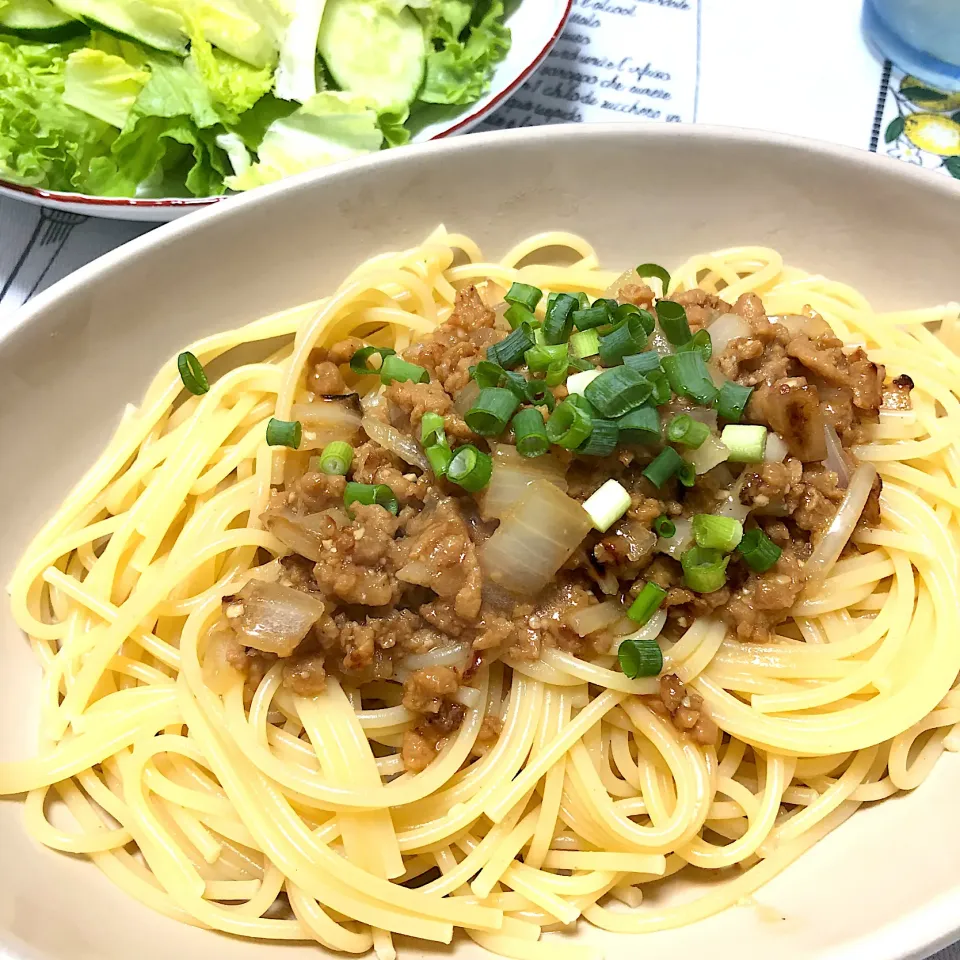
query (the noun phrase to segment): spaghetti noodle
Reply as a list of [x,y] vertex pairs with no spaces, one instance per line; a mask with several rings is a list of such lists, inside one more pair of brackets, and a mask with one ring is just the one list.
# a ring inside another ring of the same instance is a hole
[[[241,677],[215,693],[203,674],[209,629],[258,563],[289,550],[258,521],[285,469],[285,454],[263,440],[268,418],[289,419],[311,350],[352,334],[400,352],[451,315],[457,289],[471,283],[524,284],[599,297],[613,280],[584,240],[567,234],[538,234],[491,263],[470,239],[438,229],[419,247],[367,261],[330,297],[200,341],[190,348],[204,365],[241,347],[287,337],[288,345],[260,362],[236,364],[202,395],[183,398],[175,361],[165,364],[137,408],[128,407],[110,445],[29,547],[11,582],[12,609],[43,667],[39,757],[0,765],[0,794],[24,794],[27,830],[49,848],[87,856],[132,898],[178,921],[250,938],[316,942],[331,950],[394,957],[393,933],[447,944],[459,928],[487,950],[520,960],[593,957],[594,947],[542,941],[540,932],[583,919],[606,930],[635,933],[679,926],[716,913],[766,882],[865,804],[918,786],[944,749],[956,749],[960,709],[957,589],[960,584],[960,311],[956,305],[878,315],[855,289],[784,265],[774,250],[750,246],[693,257],[672,274],[671,292],[700,286],[728,300],[755,291],[771,314],[794,314],[812,306],[846,344],[866,346],[872,359],[909,372],[915,385],[911,411],[883,411],[856,455],[876,467],[884,481],[882,523],[854,534],[858,551],[840,560],[814,594],[802,596],[771,643],[741,644],[718,619],[700,618],[664,653],[666,669],[699,694],[724,736],[716,746],[697,744],[649,707],[656,680],[626,678],[610,656],[588,660],[551,648],[537,662],[508,658],[481,666],[461,724],[426,770],[405,773],[396,746],[413,719],[400,703],[365,708],[363,690],[331,677],[319,696],[295,696],[282,686],[280,664],[268,670],[247,702]],[[689,866],[716,871],[738,864],[744,871],[689,903],[653,909],[642,905],[644,887]],[[486,716],[500,720],[500,737],[484,756],[471,753]],[[54,800],[68,808],[77,828],[66,832],[51,821]],[[538,262],[548,247],[574,255],[566,267]]]

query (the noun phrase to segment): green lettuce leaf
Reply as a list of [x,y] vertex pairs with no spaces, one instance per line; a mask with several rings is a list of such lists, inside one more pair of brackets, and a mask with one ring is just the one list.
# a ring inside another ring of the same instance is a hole
[[[459,40],[462,30],[455,31],[463,12],[458,6],[450,5],[443,11],[434,10],[435,22],[433,38],[435,48],[428,56],[425,82],[418,98],[429,103],[465,105],[476,101],[488,91],[495,67],[506,55],[510,47],[510,30],[505,26],[503,0],[492,0],[482,14],[477,7],[471,18],[471,25],[464,40]],[[446,0],[452,5],[456,0]]]
[[314,96],[289,116],[276,120],[268,127],[258,148],[258,160],[245,172],[226,178],[227,187],[243,191],[321,166],[379,150],[383,146],[384,135],[378,125],[376,111],[370,101],[344,93],[324,92]]
[[276,72],[276,95],[283,99],[304,102],[320,91],[317,80],[317,50],[321,24],[327,0],[292,0],[292,18],[282,37],[278,68]]
[[405,108],[401,109],[382,111],[378,114],[378,125],[384,137],[386,147],[402,146],[410,142],[411,134],[404,124],[409,119],[409,109]]
[[0,37],[0,175],[15,182],[64,191],[89,192],[88,172],[93,159],[108,153],[116,131],[103,121],[70,106],[63,101],[66,66],[69,55],[82,46],[82,40],[53,44],[30,43]]
[[191,33],[191,45],[188,67],[202,82],[215,103],[220,107],[226,121],[234,122],[270,90],[273,84],[273,75],[270,66],[254,67],[212,46],[197,29]]
[[84,48],[72,52],[67,59],[65,73],[64,103],[83,111],[117,128],[123,128],[134,104],[150,77],[149,70],[131,65],[122,57],[96,49]]

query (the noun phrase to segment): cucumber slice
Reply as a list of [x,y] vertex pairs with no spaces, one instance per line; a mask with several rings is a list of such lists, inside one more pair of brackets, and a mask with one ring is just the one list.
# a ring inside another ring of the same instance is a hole
[[87,28],[84,24],[55,7],[49,0],[9,0],[9,4],[0,9],[0,32],[17,36],[24,39],[55,42],[86,32]]
[[404,107],[413,101],[423,81],[427,50],[426,40],[420,22],[410,9],[403,7],[396,13],[380,0],[328,0],[321,24],[319,39],[319,50],[334,80],[344,91],[369,97],[382,109]]
[[152,48],[180,54],[185,53],[187,39],[182,18],[179,13],[158,6],[144,0],[56,0],[56,6],[62,11],[91,25],[142,43]]

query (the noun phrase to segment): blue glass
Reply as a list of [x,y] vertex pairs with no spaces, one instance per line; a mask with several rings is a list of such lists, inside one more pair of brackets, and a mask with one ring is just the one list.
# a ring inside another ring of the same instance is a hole
[[960,0],[865,0],[862,21],[866,38],[884,58],[889,59],[900,69],[935,87],[944,90],[960,90]]

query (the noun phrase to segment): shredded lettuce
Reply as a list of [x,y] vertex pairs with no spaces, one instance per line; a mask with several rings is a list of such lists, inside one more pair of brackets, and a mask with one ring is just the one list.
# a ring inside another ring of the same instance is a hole
[[83,111],[119,129],[123,128],[136,100],[151,76],[149,70],[129,64],[123,57],[92,48],[83,48],[70,53],[66,63],[63,101],[68,105]]
[[246,190],[321,166],[379,150],[382,146],[384,137],[377,123],[377,113],[370,100],[336,92],[324,92],[316,95],[287,117],[275,121],[268,127],[258,148],[258,162],[242,173],[225,178],[227,186],[238,191]]
[[294,0],[293,15],[281,41],[279,65],[276,74],[276,95],[283,99],[304,102],[319,92],[317,80],[317,50],[320,28],[327,0]]
[[269,67],[254,67],[212,46],[199,30],[192,32],[188,67],[205,86],[210,96],[227,122],[234,122],[273,87],[273,75]]

